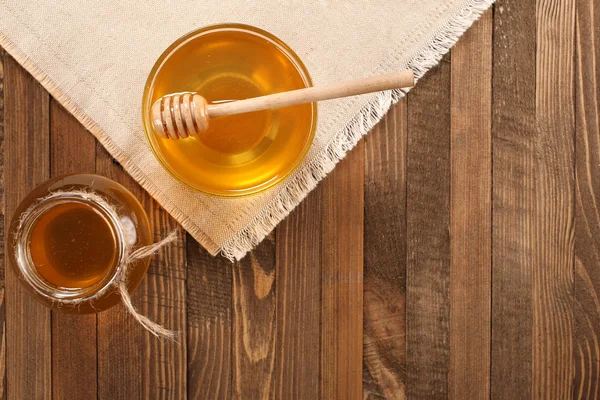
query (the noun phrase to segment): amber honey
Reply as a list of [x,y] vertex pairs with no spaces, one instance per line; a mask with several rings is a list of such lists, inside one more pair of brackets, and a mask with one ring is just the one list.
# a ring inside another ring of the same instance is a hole
[[[44,304],[64,312],[79,313],[89,313],[104,310],[120,302],[120,296],[114,288],[116,279],[125,259],[126,250],[133,251],[152,242],[151,229],[148,219],[141,205],[134,196],[121,185],[104,177],[90,174],[75,174],[55,178],[35,188],[19,205],[10,224],[7,241],[10,245],[8,255],[10,263],[26,289]],[[127,263],[127,287],[130,292],[136,288],[147,271],[149,260],[145,259]],[[65,300],[77,300],[76,306],[66,305]]]
[[67,202],[54,206],[39,217],[32,229],[30,239],[30,251],[31,257],[37,271],[45,280],[54,285],[69,288],[84,288],[96,284],[111,272],[116,266],[118,259],[116,237],[106,217],[89,205],[78,202]]
[[149,77],[144,97],[143,112],[147,134],[157,158],[173,175],[192,188],[215,195],[234,196],[254,193],[278,183],[295,168],[310,146],[314,132],[316,110],[314,105],[308,104],[211,119],[209,129],[198,137],[179,140],[162,139],[151,132],[150,109],[153,102],[167,94],[188,91],[197,92],[211,103],[226,102],[308,87],[311,83],[308,74],[298,57],[282,42],[266,32],[244,25],[224,25],[202,29],[177,40],[159,59]]

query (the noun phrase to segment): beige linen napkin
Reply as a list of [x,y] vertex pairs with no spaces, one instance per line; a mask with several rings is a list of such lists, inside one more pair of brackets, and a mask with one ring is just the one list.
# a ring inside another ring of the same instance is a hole
[[391,72],[412,67],[418,79],[442,57],[479,15],[490,6],[493,0],[306,0],[132,1],[106,2],[94,0],[16,1],[0,0],[0,45],[20,63],[68,110],[90,130],[127,171],[213,255],[219,252],[232,259],[241,258],[264,238],[314,187],[403,94],[401,90],[319,103],[318,127],[314,143],[302,165],[282,184],[262,194],[240,199],[213,198],[193,191],[172,178],[154,158],[144,135],[141,118],[141,99],[146,79],[154,63],[166,47],[187,32],[208,25],[227,22],[250,24],[273,33],[293,48],[307,66],[315,85]]

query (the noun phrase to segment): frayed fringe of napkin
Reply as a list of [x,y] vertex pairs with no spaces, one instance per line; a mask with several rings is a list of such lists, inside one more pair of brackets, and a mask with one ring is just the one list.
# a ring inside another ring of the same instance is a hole
[[[285,218],[336,165],[383,117],[391,106],[403,98],[410,89],[398,89],[380,93],[362,109],[313,161],[300,167],[284,185],[285,186],[272,202],[266,207],[240,232],[223,244],[221,254],[232,261],[241,259],[256,246],[273,230],[273,226]],[[493,4],[495,0],[469,0],[462,11],[439,30],[436,36],[423,52],[409,62],[406,68],[414,71],[416,82],[431,68],[436,65],[451,48],[465,31]]]
[[[232,261],[241,259],[267,236],[278,222],[284,219],[335,166],[358,142],[386,114],[390,107],[404,97],[408,90],[397,90],[381,92],[360,111],[334,138],[319,155],[309,164],[301,166],[285,183],[271,203],[267,206],[240,231],[220,247],[172,203],[161,192],[92,119],[83,112],[68,96],[61,92],[52,80],[4,35],[0,32],[0,45],[39,82],[51,95],[82,123],[140,184],[197,240],[213,255],[219,253]],[[495,0],[468,0],[462,11],[441,28],[423,52],[411,60],[405,67],[413,70],[417,81],[445,55],[464,32],[493,4]]]

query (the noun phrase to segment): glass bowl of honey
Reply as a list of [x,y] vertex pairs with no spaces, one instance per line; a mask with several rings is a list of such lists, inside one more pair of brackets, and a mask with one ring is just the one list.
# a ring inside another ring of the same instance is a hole
[[142,112],[145,131],[155,156],[168,172],[192,189],[211,195],[233,197],[254,194],[274,186],[290,174],[299,164],[312,144],[316,126],[317,112],[315,103],[211,119],[208,130],[195,137],[176,140],[162,138],[153,132],[151,117],[152,104],[165,95],[182,92],[197,92],[210,103],[233,101],[312,86],[312,81],[305,66],[296,54],[283,42],[272,34],[251,26],[239,24],[224,24],[206,27],[192,32],[175,41],[159,58],[152,69],[147,81],[143,96]]
[[[8,259],[24,287],[45,305],[65,312],[82,314],[98,312],[114,306],[122,300],[115,287],[116,280],[122,268],[127,249],[134,250],[152,243],[151,225],[144,210],[138,200],[124,187],[108,178],[91,174],[74,174],[54,178],[35,188],[18,206],[10,224],[7,239]],[[127,290],[131,293],[140,283],[148,269],[149,258],[129,263],[127,273]]]

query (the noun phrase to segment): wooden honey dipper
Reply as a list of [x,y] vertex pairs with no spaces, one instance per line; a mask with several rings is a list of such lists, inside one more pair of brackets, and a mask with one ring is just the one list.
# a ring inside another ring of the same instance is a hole
[[398,88],[412,87],[414,83],[414,74],[409,70],[372,77],[277,93],[264,96],[218,104],[210,104],[199,94],[192,92],[177,93],[164,96],[156,101],[151,108],[153,128],[157,135],[164,138],[179,139],[197,135],[206,130],[209,124],[209,120],[213,118],[308,103]]

